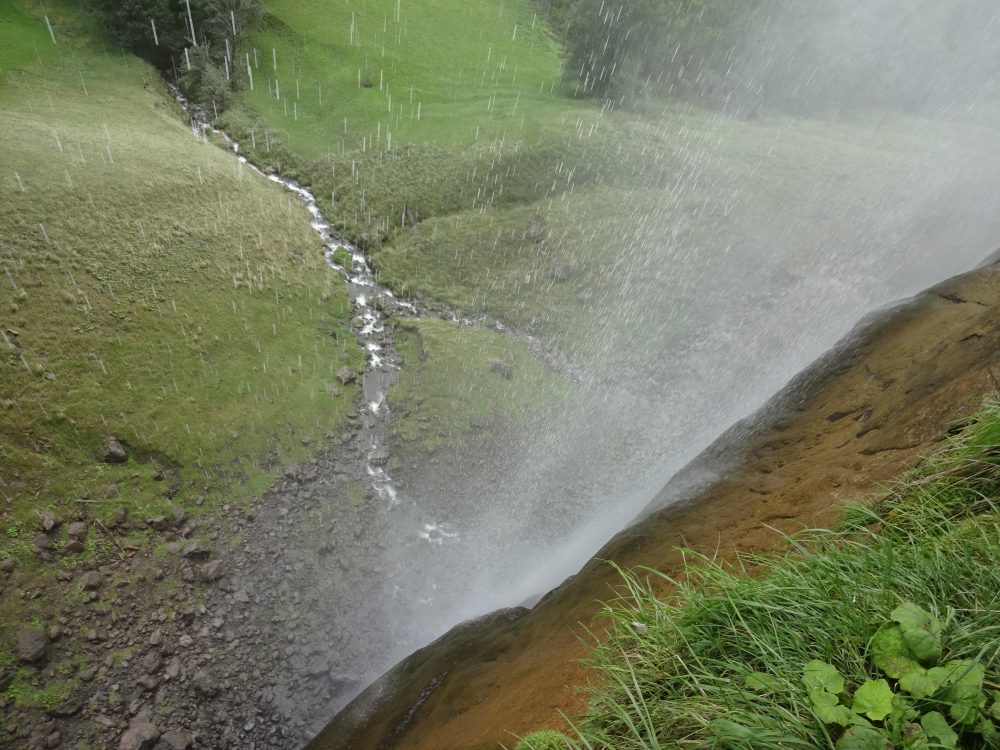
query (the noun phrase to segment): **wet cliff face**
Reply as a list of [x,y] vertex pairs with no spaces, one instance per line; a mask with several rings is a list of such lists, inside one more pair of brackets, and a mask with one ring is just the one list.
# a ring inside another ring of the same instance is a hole
[[612,560],[624,566],[649,565],[665,571],[680,566],[679,545],[726,556],[736,550],[767,550],[777,542],[773,529],[788,531],[833,519],[837,507],[878,493],[878,485],[914,463],[944,438],[950,425],[975,409],[983,396],[1000,387],[993,369],[1000,372],[1000,265],[990,265],[944,283],[903,304],[868,318],[844,341],[786,387],[761,412],[733,427],[675,478],[651,502],[645,518],[617,536],[588,565],[526,613],[511,610],[461,627],[409,658],[359,697],[309,745],[310,750],[397,748],[437,750],[493,748],[531,730],[562,725],[559,712],[572,715],[584,706],[578,690],[588,677],[577,661],[587,653],[583,641],[602,632],[598,601],[611,599],[618,579],[609,566],[596,560]]

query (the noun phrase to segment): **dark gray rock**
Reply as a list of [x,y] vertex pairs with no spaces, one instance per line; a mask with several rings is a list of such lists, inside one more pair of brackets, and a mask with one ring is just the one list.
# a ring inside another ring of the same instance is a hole
[[74,539],[83,539],[87,536],[88,528],[86,523],[81,521],[77,521],[69,524],[67,530],[70,537]]
[[85,547],[84,543],[80,539],[71,539],[63,546],[62,551],[64,555],[77,554],[84,551]]
[[159,745],[156,747],[165,750],[187,750],[192,746],[193,740],[191,735],[187,732],[176,730],[169,730],[161,736]]
[[200,571],[202,579],[208,582],[213,582],[221,578],[225,573],[222,561],[220,560],[214,560],[202,565]]
[[119,442],[115,436],[109,436],[105,443],[103,455],[104,462],[112,464],[121,464],[127,462],[127,452],[123,445]]
[[38,663],[44,658],[48,641],[48,637],[44,629],[38,628],[23,628],[18,632],[16,649],[19,661],[26,663]]
[[48,511],[44,511],[39,514],[41,529],[46,533],[51,531],[57,527],[62,523],[61,519],[57,517],[54,513]]
[[166,531],[172,526],[171,522],[163,515],[154,515],[146,518],[146,525],[157,531]]
[[157,671],[161,667],[162,660],[158,652],[151,650],[139,662],[138,666],[141,671],[146,674],[151,674]]
[[375,466],[384,466],[388,464],[390,460],[390,455],[388,451],[385,447],[380,447],[368,455],[368,461]]
[[102,577],[100,573],[96,571],[87,571],[80,579],[80,583],[85,590],[97,590],[102,584]]
[[205,541],[201,540],[193,540],[187,546],[184,551],[184,557],[191,560],[206,560],[211,556],[212,550],[212,545]]
[[129,727],[119,740],[119,750],[149,750],[153,748],[160,736],[159,729],[150,721],[143,719],[136,719],[131,722]]
[[207,698],[211,698],[219,693],[219,686],[213,677],[205,670],[198,670],[193,677],[192,682],[196,692],[200,695]]
[[337,371],[336,376],[344,386],[355,381],[357,376],[356,372],[347,366],[343,366]]

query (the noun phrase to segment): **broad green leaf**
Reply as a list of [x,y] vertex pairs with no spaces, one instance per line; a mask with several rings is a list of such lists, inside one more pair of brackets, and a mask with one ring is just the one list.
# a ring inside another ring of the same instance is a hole
[[958,735],[952,728],[942,714],[936,711],[932,711],[924,715],[921,719],[921,725],[926,732],[929,738],[936,740],[939,745],[946,748],[956,748],[958,740]]
[[914,656],[920,661],[927,663],[933,663],[940,659],[941,655],[940,622],[926,611],[911,603],[903,603],[891,612],[892,620],[899,623],[905,643]]
[[899,623],[904,630],[933,629],[940,633],[940,623],[929,613],[911,602],[904,602],[895,608],[890,614],[890,618],[895,622]]
[[848,729],[835,745],[836,750],[893,750],[894,746],[884,734],[872,728],[856,726]]
[[949,708],[949,715],[957,723],[963,725],[973,725],[980,716],[980,710],[986,705],[986,696],[981,690],[968,686],[954,686],[950,690],[949,700],[951,704]]
[[841,693],[844,688],[844,680],[836,668],[831,664],[817,660],[813,660],[807,663],[804,668],[802,682],[810,692],[816,689],[820,689],[835,694]]
[[994,720],[1000,721],[1000,691],[993,691],[993,703],[990,710],[990,714]]
[[898,678],[900,689],[918,698],[931,697],[941,686],[941,680],[940,673],[922,668],[918,668]]
[[839,703],[839,698],[838,696],[817,688],[809,690],[810,699],[813,705],[819,707],[834,706]]
[[903,636],[907,645],[920,662],[932,664],[940,660],[942,654],[941,637],[922,630],[909,630],[903,629]]
[[888,676],[897,679],[915,669],[922,668],[907,645],[903,635],[902,628],[898,625],[887,626],[881,628],[873,638],[871,648],[873,661],[878,668]]
[[810,694],[814,714],[823,724],[833,724],[844,727],[848,726],[853,723],[854,714],[845,706],[837,705],[837,697],[822,691],[814,691]]
[[866,716],[875,721],[880,721],[890,714],[893,708],[893,693],[888,683],[883,679],[869,680],[859,687],[854,696],[853,712]]
[[745,686],[749,689],[761,693],[770,693],[777,692],[781,687],[780,681],[772,675],[761,672],[753,672],[745,678]]
[[973,725],[978,718],[979,711],[986,706],[987,698],[981,687],[985,678],[985,669],[980,662],[969,660],[954,660],[940,667],[928,671],[941,679],[942,686],[946,688],[941,697],[945,702],[950,704],[949,713],[952,720],[962,725]]
[[941,666],[928,671],[941,676],[941,685],[947,687],[961,686],[981,689],[985,678],[985,667],[977,661],[969,660],[952,660]]

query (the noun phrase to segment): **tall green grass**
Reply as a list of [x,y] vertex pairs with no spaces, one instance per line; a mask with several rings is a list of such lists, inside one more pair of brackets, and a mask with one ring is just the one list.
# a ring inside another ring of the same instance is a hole
[[[831,663],[845,676],[849,693],[878,673],[871,665],[871,639],[901,601],[914,602],[943,621],[944,659],[977,659],[986,669],[985,689],[1000,690],[1000,565],[1000,405],[992,401],[942,450],[895,483],[874,507],[852,507],[835,529],[813,529],[785,538],[785,551],[774,556],[741,555],[730,564],[689,551],[682,572],[675,576],[648,569],[622,571],[625,593],[606,607],[612,634],[589,661],[599,678],[590,696],[589,713],[576,724],[578,736],[561,740],[566,747],[618,750],[652,750],[660,748],[833,748],[842,731],[817,719],[802,680],[804,665],[813,659]],[[958,748],[996,747],[977,734],[961,733]],[[538,735],[523,739],[520,750],[542,747],[552,738]],[[758,672],[766,675],[767,690],[752,689]]]

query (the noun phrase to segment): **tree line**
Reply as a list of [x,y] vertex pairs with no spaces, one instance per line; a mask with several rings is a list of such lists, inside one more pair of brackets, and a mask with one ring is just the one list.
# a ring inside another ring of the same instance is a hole
[[261,23],[264,14],[262,0],[91,0],[94,7],[106,21],[108,29],[123,46],[148,60],[166,74],[174,78],[189,97],[208,110],[222,110],[230,100],[245,67],[247,35]]
[[985,96],[995,95],[1000,79],[1000,13],[994,4],[975,0],[730,0],[537,0],[565,44],[564,76],[578,95],[601,97],[624,105],[642,100],[648,94],[695,98],[707,104],[748,109],[768,105],[788,110],[849,109],[875,106],[914,110],[962,105]]

